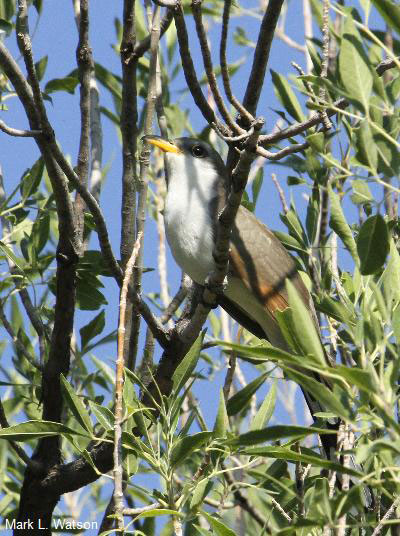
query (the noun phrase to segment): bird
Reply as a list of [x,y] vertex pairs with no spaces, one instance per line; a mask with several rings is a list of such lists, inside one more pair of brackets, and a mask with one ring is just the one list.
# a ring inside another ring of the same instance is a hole
[[[175,260],[182,270],[195,282],[202,285],[215,266],[213,251],[217,233],[218,217],[227,200],[229,192],[229,177],[224,163],[219,153],[209,144],[199,139],[186,137],[178,138],[172,142],[155,135],[147,135],[142,139],[164,151],[165,157],[167,191],[164,210],[164,218],[167,241]],[[241,325],[257,337],[268,340],[275,347],[290,351],[276,319],[276,313],[289,307],[286,281],[290,280],[307,309],[318,331],[318,322],[312,298],[297,269],[295,261],[272,231],[244,206],[240,204],[231,233],[227,282],[222,294],[218,296],[218,304]],[[306,401],[312,416],[325,410],[317,400],[303,389]],[[321,436],[325,456],[331,459],[335,443],[332,436]],[[326,383],[324,379],[318,377],[319,381]],[[327,365],[330,359],[326,356]]]

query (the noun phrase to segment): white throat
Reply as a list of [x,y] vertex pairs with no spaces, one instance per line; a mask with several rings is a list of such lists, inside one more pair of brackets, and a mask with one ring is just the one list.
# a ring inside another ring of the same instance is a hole
[[214,265],[212,254],[214,244],[212,226],[209,207],[212,200],[217,194],[217,184],[219,179],[213,166],[207,159],[195,158],[190,155],[167,153],[167,160],[169,181],[164,213],[167,239],[176,262],[196,283],[203,284],[206,277]]

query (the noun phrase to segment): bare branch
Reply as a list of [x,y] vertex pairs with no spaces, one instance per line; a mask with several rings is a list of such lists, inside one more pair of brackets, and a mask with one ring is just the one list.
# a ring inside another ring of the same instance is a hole
[[[264,147],[267,145],[273,144],[281,140],[290,138],[295,136],[322,122],[321,116],[320,112],[314,112],[310,118],[301,123],[295,124],[283,130],[267,135],[261,135],[259,138],[259,143]],[[343,97],[333,104],[334,109],[327,108],[326,113],[330,117],[337,113],[337,108],[344,109],[348,106],[348,102]]]
[[[141,41],[135,45],[134,49],[133,54],[135,58],[139,58],[145,54],[150,48],[150,42],[151,36],[150,34]],[[161,21],[160,26],[160,37],[163,36],[169,27],[174,17],[173,11],[172,9],[168,9],[165,14]]]
[[222,117],[232,131],[242,134],[245,133],[244,129],[235,123],[226,107],[220,92],[218,86],[211,59],[211,55],[202,19],[201,6],[201,0],[192,0],[192,10],[196,26],[196,29],[200,45],[206,74],[211,91],[218,109]]
[[114,450],[113,454],[114,464],[114,493],[113,495],[118,528],[123,531],[124,530],[123,509],[123,482],[122,453],[122,438],[123,406],[124,364],[125,324],[126,307],[129,283],[132,277],[134,267],[141,245],[142,232],[140,231],[130,257],[126,265],[120,296],[118,335],[118,351],[116,365],[114,424]]
[[222,78],[226,95],[230,103],[237,109],[243,119],[244,118],[250,125],[254,120],[254,118],[233,94],[231,87],[226,55],[226,50],[229,21],[230,11],[232,0],[225,0],[222,21],[220,49],[220,61]]
[[0,301],[0,320],[16,347],[19,352],[21,352],[31,365],[35,367],[37,370],[42,371],[42,365],[38,362],[36,358],[29,353],[26,348],[25,345],[18,337],[15,333],[12,326],[9,322],[6,316],[4,310],[3,305]]
[[379,536],[379,535],[382,531],[385,525],[385,521],[389,520],[395,513],[396,510],[400,503],[400,496],[397,496],[392,504],[380,521],[378,525],[374,530],[372,534],[372,536]]
[[186,82],[196,104],[206,120],[210,124],[216,123],[218,125],[218,129],[226,135],[230,135],[229,131],[218,119],[210,106],[204,96],[197,78],[192,58],[190,53],[188,35],[183,13],[183,9],[181,5],[178,5],[174,11],[174,18],[177,32],[180,54]]
[[400,62],[400,56],[399,56],[395,58],[388,58],[380,62],[376,67],[376,71],[379,76],[382,76],[386,71],[395,67],[399,68]]
[[[43,472],[43,468],[42,464],[38,461],[29,458],[22,447],[15,441],[9,441],[10,445],[24,464],[35,474],[40,474]],[[0,426],[2,429],[7,428],[10,426],[7,419],[2,401],[0,399]]]
[[275,30],[277,24],[284,0],[269,0],[261,25],[253,60],[251,72],[243,101],[243,105],[251,115],[255,116],[260,95],[264,80],[266,68],[268,63],[270,50]]
[[276,174],[272,173],[271,178],[278,192],[279,197],[281,202],[283,213],[286,214],[288,213],[289,209],[286,201],[284,192],[277,179]]
[[269,160],[279,160],[288,155],[305,150],[309,146],[308,141],[300,144],[293,144],[275,153],[266,150],[260,147],[256,147],[256,153],[265,158]]
[[161,7],[171,8],[175,8],[177,5],[179,1],[180,0],[153,0],[153,2],[157,5]]
[[[91,73],[93,66],[92,51],[89,44],[89,19],[88,0],[80,0],[79,23],[79,40],[76,52],[76,56],[78,68],[78,74],[80,82],[80,113],[81,119],[80,138],[76,172],[81,183],[87,186],[88,182],[90,155],[90,85]],[[76,193],[75,207],[76,226],[80,241],[82,244],[84,228],[84,214],[85,204],[80,194]]]
[[42,134],[42,130],[20,130],[10,127],[3,122],[5,121],[0,120],[0,130],[11,136],[18,137],[33,137],[38,136]]

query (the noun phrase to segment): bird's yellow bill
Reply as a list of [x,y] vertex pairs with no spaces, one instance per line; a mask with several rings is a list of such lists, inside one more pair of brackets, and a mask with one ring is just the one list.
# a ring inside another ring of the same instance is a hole
[[177,153],[181,153],[181,151],[177,146],[172,143],[161,138],[156,137],[146,136],[145,138],[147,142],[155,146],[159,147],[162,151],[167,152]]

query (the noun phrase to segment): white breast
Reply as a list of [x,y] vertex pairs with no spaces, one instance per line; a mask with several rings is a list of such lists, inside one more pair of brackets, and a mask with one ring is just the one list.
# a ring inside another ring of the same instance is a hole
[[212,254],[213,245],[212,226],[208,206],[215,193],[216,174],[214,168],[203,159],[196,159],[180,154],[168,154],[169,181],[164,213],[167,239],[174,257],[179,266],[195,281],[200,284],[204,283],[206,277],[214,265]]

